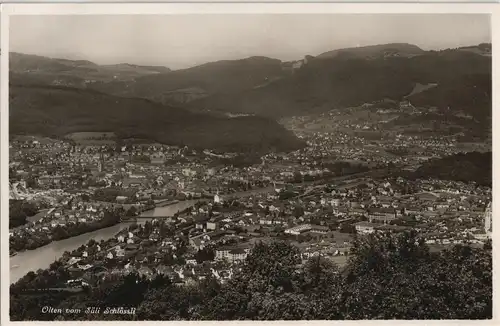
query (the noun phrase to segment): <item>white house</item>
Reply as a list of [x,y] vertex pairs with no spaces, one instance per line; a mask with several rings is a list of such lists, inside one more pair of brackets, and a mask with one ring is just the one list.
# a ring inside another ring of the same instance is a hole
[[355,224],[355,228],[358,233],[372,233],[375,231],[375,227],[379,226],[379,224],[372,223],[368,222],[360,222]]

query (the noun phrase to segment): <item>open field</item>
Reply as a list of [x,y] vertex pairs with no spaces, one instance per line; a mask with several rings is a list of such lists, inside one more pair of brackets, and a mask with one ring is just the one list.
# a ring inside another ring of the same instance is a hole
[[328,258],[332,261],[339,267],[341,268],[345,266],[346,265],[349,258],[349,256],[335,256],[330,258]]
[[111,132],[76,132],[66,135],[65,137],[76,141],[77,140],[99,139],[112,139],[116,137],[115,133]]
[[426,85],[418,83],[417,83],[411,93],[404,97],[409,97],[416,94],[423,92],[437,86],[439,85],[435,83],[431,83]]
[[71,133],[66,135],[65,138],[72,140],[76,143],[80,145],[110,145],[115,143],[115,139],[116,137],[115,133],[111,132],[77,132]]

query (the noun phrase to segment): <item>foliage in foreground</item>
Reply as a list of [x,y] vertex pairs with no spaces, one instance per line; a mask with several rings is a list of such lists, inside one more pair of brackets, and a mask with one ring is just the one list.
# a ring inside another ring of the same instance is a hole
[[[164,277],[149,281],[132,274],[114,282],[103,283],[98,287],[76,295],[67,293],[33,296],[19,295],[22,284],[11,285],[11,320],[99,320],[237,320],[358,319],[487,319],[492,317],[492,259],[490,246],[480,249],[460,245],[438,253],[432,253],[422,240],[418,240],[415,234],[406,233],[398,236],[386,234],[372,235],[362,239],[356,239],[352,257],[345,268],[341,270],[327,259],[314,257],[301,266],[298,249],[284,242],[257,245],[239,270],[228,283],[222,284],[211,278],[191,286],[176,286]],[[114,307],[137,307],[136,315],[40,314],[40,308],[45,305],[62,308],[84,308],[89,306]]]
[[27,217],[35,215],[37,212],[37,207],[32,203],[22,200],[9,200],[9,228],[15,228],[19,226],[23,225],[27,223]]

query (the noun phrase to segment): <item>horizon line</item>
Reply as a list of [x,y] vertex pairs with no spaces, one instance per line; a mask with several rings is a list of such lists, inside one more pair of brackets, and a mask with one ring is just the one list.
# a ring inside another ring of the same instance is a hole
[[[174,69],[166,65],[142,64],[127,62],[122,62],[106,64],[100,64],[88,59],[69,58],[30,53],[14,51],[9,50],[8,54],[16,54],[36,56],[42,57],[54,60],[83,61],[87,61],[93,64],[100,66],[127,65],[132,65],[142,67],[161,67],[169,69],[171,72],[175,71],[179,71],[201,66],[207,64],[226,61],[236,61],[245,60],[258,57],[271,59],[274,60],[278,60],[282,63],[294,62],[302,60],[308,56],[315,58],[325,53],[335,51],[377,46],[386,45],[402,44],[415,46],[425,52],[438,51],[443,51],[453,49],[457,49],[481,45],[482,44],[486,44],[493,45],[491,40],[488,42],[482,42],[456,47],[430,48],[425,49],[416,44],[404,42],[396,42],[373,44],[369,44],[349,47],[335,48],[316,55],[312,55],[306,54],[301,57],[303,58],[292,60],[284,60],[276,58],[259,55],[252,55],[236,59],[222,59],[214,61],[208,61],[203,63],[191,65],[187,67]],[[1,55],[1,48],[0,53]]]

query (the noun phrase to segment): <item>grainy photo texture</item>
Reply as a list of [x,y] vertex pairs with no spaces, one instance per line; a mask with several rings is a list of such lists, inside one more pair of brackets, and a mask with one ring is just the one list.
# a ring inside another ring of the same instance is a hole
[[395,319],[492,319],[492,45],[489,14],[230,14],[178,15],[38,15],[10,16],[9,69],[9,186],[10,316],[12,321],[93,320],[330,320]]

